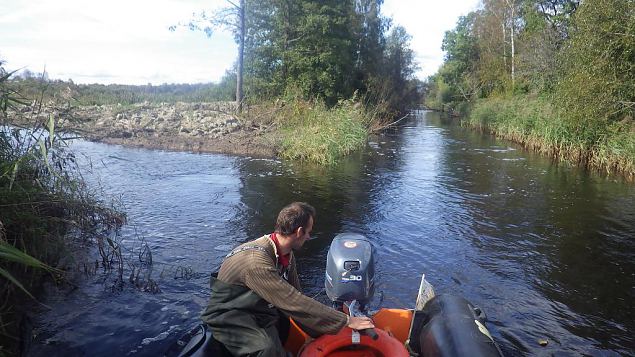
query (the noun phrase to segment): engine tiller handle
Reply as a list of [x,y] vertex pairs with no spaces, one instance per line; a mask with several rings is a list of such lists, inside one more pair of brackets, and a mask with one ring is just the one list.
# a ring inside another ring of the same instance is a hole
[[[350,316],[367,316],[359,310],[359,302],[355,300],[354,300],[347,304],[346,305]],[[379,336],[378,335],[374,328],[366,328],[368,329],[363,329],[359,330],[360,333],[365,335],[369,337],[373,340],[377,340]]]
[[379,336],[375,330],[374,328],[369,328],[365,329],[359,330],[360,333],[365,335],[369,337],[373,340],[377,340]]

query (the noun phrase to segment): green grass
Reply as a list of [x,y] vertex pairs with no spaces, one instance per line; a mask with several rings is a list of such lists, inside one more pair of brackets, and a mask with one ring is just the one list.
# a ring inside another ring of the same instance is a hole
[[608,172],[621,172],[633,179],[635,175],[635,129],[632,124],[620,123],[616,123],[609,128],[607,136],[594,149],[594,155],[592,155],[592,162],[593,166],[600,168]]
[[492,132],[496,135],[522,144],[529,148],[571,163],[581,165],[604,172],[622,174],[628,179],[635,179],[635,127],[632,122],[613,123],[611,126],[599,121],[587,120],[584,124],[567,121],[548,98],[534,98],[527,96],[517,96],[509,98],[492,98],[480,100],[475,104],[465,122],[469,126]]
[[368,115],[362,107],[351,102],[345,101],[332,108],[328,108],[321,102],[317,101],[309,102],[296,100],[287,106],[275,117],[283,137],[281,157],[285,158],[312,162],[323,165],[333,164],[341,157],[361,148],[365,145],[368,132]]

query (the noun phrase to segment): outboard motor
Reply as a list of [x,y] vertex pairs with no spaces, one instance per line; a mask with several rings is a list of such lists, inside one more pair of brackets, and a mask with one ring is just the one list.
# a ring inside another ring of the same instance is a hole
[[332,302],[335,308],[340,308],[344,302],[356,300],[361,304],[361,311],[374,295],[374,275],[375,271],[374,262],[374,250],[369,240],[364,235],[353,233],[341,233],[336,236],[331,243],[327,258],[325,285],[326,293]]

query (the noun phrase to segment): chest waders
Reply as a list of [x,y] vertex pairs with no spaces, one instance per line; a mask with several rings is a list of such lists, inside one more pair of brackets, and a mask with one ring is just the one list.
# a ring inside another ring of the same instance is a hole
[[[211,291],[210,302],[200,318],[210,327],[214,338],[223,344],[233,356],[277,357],[286,355],[279,337],[278,329],[280,313],[278,309],[245,286],[234,284],[229,284],[219,280],[213,274],[210,279]],[[248,246],[233,251],[227,255],[226,259],[240,252],[248,250],[260,250],[268,254],[266,250],[259,246]],[[278,270],[281,276],[286,277],[286,269]],[[281,319],[286,321],[286,316]]]

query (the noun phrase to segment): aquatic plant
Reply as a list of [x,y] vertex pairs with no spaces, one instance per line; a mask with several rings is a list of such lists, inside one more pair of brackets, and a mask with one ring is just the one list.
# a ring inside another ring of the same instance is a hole
[[318,100],[308,101],[296,99],[286,103],[276,114],[274,120],[276,125],[280,128],[282,136],[280,157],[311,162],[324,165],[334,163],[340,158],[362,147],[365,143],[368,132],[367,125],[368,118],[362,107],[350,101],[343,101],[331,108],[327,108],[323,102]]
[[[67,105],[58,108],[55,102],[43,104],[43,94],[31,100],[27,100],[7,85],[11,74],[3,71],[0,63],[0,105],[1,109],[0,138],[0,297],[4,303],[0,307],[0,344],[3,348],[0,353],[17,353],[21,320],[26,305],[35,301],[43,281],[50,276],[55,283],[64,277],[64,270],[72,266],[75,258],[70,247],[77,240],[89,240],[97,234],[110,231],[123,223],[126,217],[96,199],[96,195],[87,188],[78,169],[75,154],[68,149],[62,133],[57,132],[59,116],[67,111]],[[42,115],[43,111],[51,112],[48,116]]]

